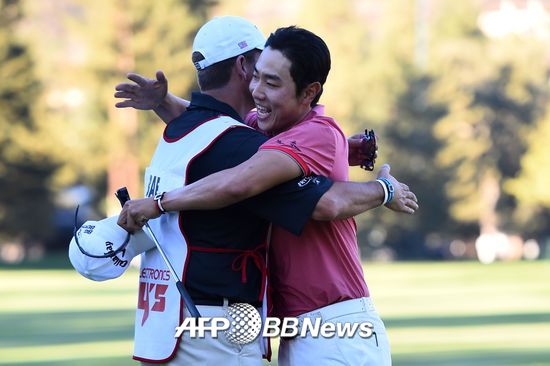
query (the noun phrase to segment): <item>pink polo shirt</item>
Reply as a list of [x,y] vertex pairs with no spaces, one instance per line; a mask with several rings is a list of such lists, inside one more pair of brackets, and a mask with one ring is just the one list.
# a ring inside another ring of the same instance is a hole
[[[296,316],[340,301],[369,296],[369,292],[365,282],[359,256],[356,234],[356,225],[354,219],[347,219],[327,222],[309,220],[300,236],[296,236],[281,228],[273,226],[269,256],[271,281],[273,292],[274,315],[279,317]],[[275,149],[285,153],[296,161],[306,174],[313,173],[329,177],[335,181],[348,181],[348,148],[347,139],[335,121],[331,118],[323,116],[324,107],[318,105],[305,118],[290,129],[275,136],[262,145],[261,149]]]

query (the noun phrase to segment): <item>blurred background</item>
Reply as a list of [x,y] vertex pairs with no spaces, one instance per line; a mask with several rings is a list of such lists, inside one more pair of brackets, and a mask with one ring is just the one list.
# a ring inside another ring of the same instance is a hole
[[[407,183],[419,198],[421,209],[413,216],[396,215],[382,207],[357,217],[359,246],[363,259],[375,264],[365,266],[367,278],[391,316],[393,305],[415,302],[421,295],[402,291],[408,280],[414,288],[432,287],[440,295],[455,284],[457,294],[479,285],[473,297],[491,294],[498,286],[518,280],[525,293],[505,288],[485,303],[488,314],[504,304],[502,320],[542,324],[550,335],[549,261],[550,253],[550,0],[277,0],[94,0],[0,0],[0,264],[0,276],[5,328],[22,322],[34,307],[26,304],[22,284],[9,282],[16,276],[35,290],[56,294],[59,287],[93,286],[69,271],[56,280],[36,282],[30,278],[59,272],[32,271],[36,268],[67,268],[66,249],[72,234],[74,208],[80,204],[82,218],[96,219],[119,213],[114,193],[120,186],[127,186],[132,197],[142,196],[142,175],[164,126],[154,113],[115,109],[114,86],[125,80],[127,72],[134,71],[152,78],[157,69],[166,72],[171,92],[184,98],[197,88],[190,57],[192,39],[199,26],[215,15],[240,15],[256,23],[266,36],[278,27],[295,24],[315,32],[326,41],[331,51],[333,64],[321,102],[349,136],[370,127],[378,134],[379,148],[378,166],[387,161],[398,179]],[[4,334],[0,339],[0,363],[18,358],[2,357],[2,346],[14,346],[13,355],[25,353],[20,343]],[[128,281],[128,320],[127,339],[131,339],[131,310],[135,299],[133,278]],[[550,360],[550,339],[538,336],[536,341],[547,345],[532,361]],[[91,320],[82,329],[87,332],[92,324],[99,325],[89,297],[84,299]],[[376,175],[352,167],[352,180],[372,180]],[[409,314],[396,308],[395,316],[426,317],[424,305]],[[483,364],[471,360],[449,363],[418,358],[418,364]],[[506,354],[494,364],[526,365],[525,359],[509,364],[514,358]],[[397,336],[397,359],[409,349],[399,343],[412,337]],[[388,325],[414,326],[389,319]],[[455,304],[459,313],[465,309],[449,299],[447,305]],[[92,294],[109,294],[93,287]],[[532,304],[534,308],[521,308],[520,304]],[[472,329],[464,329],[464,340]]]
[[[358,218],[359,242],[364,257],[383,260],[476,258],[488,262],[498,259],[532,259],[549,256],[550,220],[550,144],[549,84],[550,68],[550,2],[533,0],[395,1],[354,0],[326,2],[311,0],[254,1],[146,0],[93,1],[75,0],[2,0],[0,12],[0,259],[9,262],[35,259],[50,251],[65,250],[70,235],[74,208],[80,203],[88,217],[101,217],[118,212],[113,194],[118,187],[128,186],[133,197],[142,195],[142,175],[164,125],[152,113],[115,109],[114,87],[130,70],[152,77],[158,68],[166,72],[172,93],[185,97],[197,88],[190,56],[190,46],[196,29],[211,16],[227,14],[241,15],[256,23],[266,35],[277,27],[296,24],[322,35],[332,51],[333,66],[321,101],[349,135],[372,127],[379,136],[379,164],[390,162],[394,176],[410,185],[420,199],[421,209],[414,217],[402,217],[380,208]],[[354,167],[352,179],[371,180],[374,176]]]

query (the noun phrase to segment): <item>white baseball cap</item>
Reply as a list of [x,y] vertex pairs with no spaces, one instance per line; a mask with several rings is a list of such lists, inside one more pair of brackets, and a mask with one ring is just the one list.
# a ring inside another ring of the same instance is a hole
[[[118,253],[116,256],[107,258],[96,258],[90,257],[82,253],[79,249],[74,236],[69,244],[69,258],[74,268],[85,277],[97,281],[101,281],[118,277],[123,273],[128,266],[130,261],[137,255],[154,247],[154,242],[141,230],[131,236],[125,251]],[[127,233],[124,229],[117,225],[118,216],[114,216],[98,221],[88,221],[82,225],[80,229],[76,232],[80,246],[87,252],[97,254],[103,254],[116,249],[126,240]]]
[[263,35],[255,25],[243,18],[235,16],[225,16],[214,18],[201,27],[195,37],[193,44],[192,51],[201,53],[205,59],[194,63],[197,70],[201,70],[211,65],[242,54],[254,49],[264,50],[265,40]]

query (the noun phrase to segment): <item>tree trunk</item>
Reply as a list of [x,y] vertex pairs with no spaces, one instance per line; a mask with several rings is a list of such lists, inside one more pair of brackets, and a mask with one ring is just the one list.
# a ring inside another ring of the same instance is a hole
[[480,234],[492,234],[498,232],[498,216],[496,208],[500,195],[500,185],[497,173],[491,170],[486,170],[482,175],[479,187],[480,199],[480,213],[479,218]]

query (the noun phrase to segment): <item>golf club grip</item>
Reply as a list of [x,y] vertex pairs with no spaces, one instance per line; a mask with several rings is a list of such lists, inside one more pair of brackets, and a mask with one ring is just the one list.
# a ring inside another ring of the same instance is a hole
[[189,294],[186,290],[181,281],[176,281],[176,286],[180,294],[184,301],[184,303],[192,317],[197,318],[201,317],[201,316],[196,306],[191,298]]
[[116,192],[115,195],[119,201],[122,207],[124,206],[125,202],[130,200],[130,197],[128,191],[126,187],[121,187],[123,188],[119,188]]

